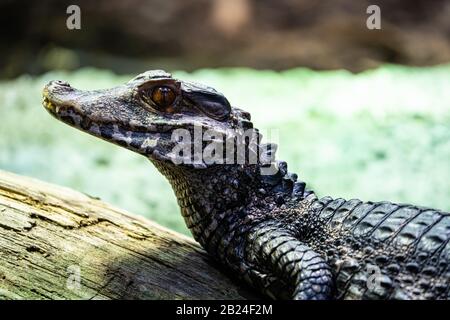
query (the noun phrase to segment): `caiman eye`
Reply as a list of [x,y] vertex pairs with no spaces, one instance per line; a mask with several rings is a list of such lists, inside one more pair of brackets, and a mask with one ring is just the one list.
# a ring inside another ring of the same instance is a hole
[[176,95],[173,89],[169,87],[165,86],[160,86],[154,88],[151,94],[151,99],[157,107],[159,107],[162,111],[166,109],[171,106],[174,102],[176,98]]

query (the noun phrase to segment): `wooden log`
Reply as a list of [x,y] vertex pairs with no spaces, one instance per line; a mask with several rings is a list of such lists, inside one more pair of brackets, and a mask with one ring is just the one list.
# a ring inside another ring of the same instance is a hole
[[148,220],[116,208],[90,196],[65,188],[0,170],[0,299],[249,299],[259,297],[235,282],[212,261],[201,247],[191,239]]

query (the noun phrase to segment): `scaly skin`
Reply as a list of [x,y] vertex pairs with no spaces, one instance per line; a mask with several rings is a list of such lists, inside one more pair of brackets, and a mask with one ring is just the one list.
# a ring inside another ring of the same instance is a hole
[[[258,144],[246,144],[244,151],[257,156],[260,161],[252,162],[246,156],[243,162],[236,164],[209,163],[195,158],[195,153],[179,164],[179,155],[173,152],[175,146],[182,145],[195,148],[195,141],[171,139],[175,129],[185,128],[195,137],[195,127],[202,126],[203,131],[210,129],[228,139],[235,139],[237,133],[253,127],[248,113],[230,106],[226,98],[212,88],[173,79],[170,74],[160,71],[149,71],[138,76],[122,86],[106,90],[84,91],[75,89],[65,82],[52,81],[44,89],[44,106],[55,118],[86,132],[146,156],[171,183],[186,223],[195,238],[211,256],[257,290],[272,298],[283,299],[448,299],[450,279],[450,214],[442,211],[414,206],[383,202],[377,203],[327,198],[320,199],[292,174],[288,172],[286,162],[272,160],[277,146],[259,144],[259,134],[254,130]],[[263,174],[263,169],[275,168],[271,175]],[[208,143],[200,143],[200,152],[206,151]],[[231,155],[236,160],[240,152],[237,148]]]

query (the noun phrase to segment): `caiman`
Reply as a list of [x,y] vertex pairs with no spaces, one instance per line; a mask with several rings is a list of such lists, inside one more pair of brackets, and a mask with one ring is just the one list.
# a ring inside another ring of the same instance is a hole
[[[78,90],[63,81],[50,81],[43,90],[44,106],[48,112],[61,121],[90,134],[138,153],[148,158],[169,181],[173,189],[185,221],[193,236],[210,255],[233,274],[264,295],[276,299],[448,299],[450,284],[450,214],[439,210],[414,205],[385,202],[366,202],[356,199],[349,200],[327,197],[320,198],[292,173],[288,172],[286,162],[275,160],[276,144],[260,143],[261,134],[253,126],[249,113],[231,106],[226,97],[214,89],[200,84],[176,79],[164,70],[146,71],[124,84],[110,89],[90,91]],[[234,142],[237,148],[219,148]],[[241,134],[251,130],[251,135]]]

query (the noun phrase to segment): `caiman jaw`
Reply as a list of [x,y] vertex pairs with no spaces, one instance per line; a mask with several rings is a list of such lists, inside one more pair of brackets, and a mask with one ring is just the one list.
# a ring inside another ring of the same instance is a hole
[[[65,123],[92,135],[121,146],[146,156],[152,155],[157,144],[157,140],[166,133],[160,128],[137,121],[133,121],[133,113],[126,112],[131,107],[125,108],[127,104],[119,104],[120,99],[125,98],[129,92],[124,88],[118,88],[114,90],[84,91],[73,88],[66,82],[58,81],[53,81],[46,85],[43,91],[43,106],[50,114]],[[125,115],[122,117],[116,117],[120,111],[120,107]],[[110,91],[116,93],[118,99],[114,98]]]
[[178,141],[172,140],[172,132],[176,129],[186,129],[192,131],[194,127],[201,127],[205,130],[211,129],[226,134],[236,128],[236,124],[247,123],[247,119],[239,119],[241,114],[236,108],[232,110],[226,98],[214,89],[193,83],[181,81],[172,78],[170,74],[162,71],[150,71],[142,74],[125,84],[111,89],[88,91],[79,90],[72,87],[66,82],[60,81],[50,81],[43,90],[43,105],[48,112],[58,119],[67,124],[90,134],[126,148],[152,159],[163,160],[173,160],[173,150]]

